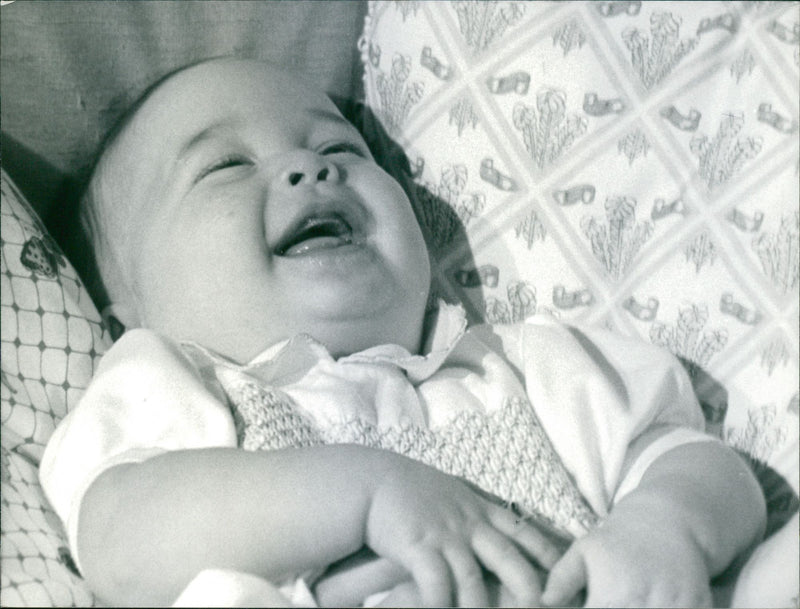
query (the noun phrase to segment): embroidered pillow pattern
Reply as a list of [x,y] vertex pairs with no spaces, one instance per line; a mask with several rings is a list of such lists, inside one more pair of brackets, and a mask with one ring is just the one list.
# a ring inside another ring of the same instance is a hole
[[[789,2],[424,2],[372,1],[360,44],[367,106],[408,158],[422,216],[436,244],[438,282],[451,298],[462,300],[473,318],[508,324],[544,310],[568,320],[599,324],[667,347],[687,364],[705,409],[710,429],[784,476],[798,491],[797,445],[798,411],[798,289],[800,282],[798,155],[799,6]],[[440,212],[432,218],[433,202],[449,204],[466,235],[466,242],[452,238],[459,232]]]

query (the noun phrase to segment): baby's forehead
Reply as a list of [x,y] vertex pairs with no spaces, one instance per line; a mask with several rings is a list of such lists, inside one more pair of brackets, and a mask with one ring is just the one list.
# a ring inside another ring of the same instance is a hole
[[[328,100],[327,96],[305,77],[265,62],[230,58],[223,58],[205,61],[182,69],[163,79],[153,90],[149,98],[142,105],[142,110],[156,108],[163,106],[172,107],[183,102],[195,105],[208,100],[229,98],[235,100],[243,94],[268,94],[269,98],[277,101],[302,99],[307,100]],[[224,106],[217,109],[224,111]]]
[[268,63],[250,60],[224,58],[206,61],[180,70],[164,79],[150,91],[130,118],[128,130],[140,138],[120,138],[128,140],[127,144],[133,145],[136,139],[148,138],[162,141],[169,136],[192,128],[203,129],[213,123],[234,122],[246,123],[252,122],[284,124],[289,117],[296,116],[304,110],[320,111],[324,114],[341,116],[336,107],[326,94],[303,76],[292,73]]
[[102,154],[98,166],[105,175],[104,181],[112,183],[117,198],[125,198],[132,202],[149,196],[146,191],[149,185],[162,181],[181,156],[181,151],[203,134],[217,130],[220,125],[235,125],[239,133],[268,133],[276,131],[292,131],[292,124],[301,128],[322,116],[329,125],[333,120],[354,129],[344,118],[324,91],[303,77],[267,63],[233,58],[222,58],[205,61],[182,69],[165,77],[140,98]]

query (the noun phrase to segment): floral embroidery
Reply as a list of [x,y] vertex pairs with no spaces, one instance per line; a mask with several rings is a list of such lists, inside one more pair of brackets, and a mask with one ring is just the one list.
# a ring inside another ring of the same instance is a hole
[[535,108],[519,103],[514,107],[512,119],[515,128],[521,131],[524,145],[537,166],[541,169],[558,159],[578,138],[586,132],[587,126],[586,120],[576,115],[566,116],[566,94],[561,91],[546,89],[537,95]]
[[515,227],[515,237],[524,241],[529,251],[536,241],[544,241],[547,234],[547,229],[541,221],[536,210],[532,209]]
[[778,337],[767,344],[763,349],[761,353],[761,365],[767,372],[767,376],[771,376],[778,365],[787,366],[790,359],[790,353],[786,341],[782,337]]
[[459,137],[461,136],[465,128],[469,125],[474,129],[478,122],[479,118],[474,109],[471,101],[469,97],[465,96],[460,98],[451,108],[449,112],[449,124],[456,125]]
[[737,137],[744,124],[744,118],[742,114],[727,114],[721,120],[716,135],[711,139],[704,135],[695,136],[690,143],[690,150],[699,160],[698,170],[701,177],[712,190],[716,187],[726,182],[734,175],[740,171],[745,162],[752,159],[761,151],[762,141],[760,137],[748,137],[741,140]]
[[621,196],[607,199],[605,204],[606,220],[605,225],[595,217],[585,217],[581,223],[584,234],[589,238],[592,251],[613,279],[619,279],[624,275],[641,248],[650,238],[653,232],[653,222],[636,222],[636,200],[631,197]]
[[454,0],[452,4],[457,16],[460,31],[467,45],[476,53],[485,50],[495,41],[501,38],[509,28],[521,19],[525,11],[525,5],[518,2],[500,2],[496,0],[489,0],[478,2],[471,0]]
[[555,30],[552,36],[553,42],[553,46],[557,46],[561,48],[565,57],[572,49],[581,49],[586,40],[586,36],[576,20],[573,19],[565,23]]
[[775,450],[785,442],[786,434],[784,429],[776,425],[776,408],[774,403],[757,408],[753,408],[748,411],[748,420],[744,429],[734,428],[727,429],[725,433],[725,439],[728,444],[746,452],[753,458],[765,463]]
[[677,322],[671,326],[658,322],[653,323],[650,330],[650,338],[652,343],[666,348],[675,355],[684,359],[691,376],[695,377],[700,368],[706,368],[712,357],[726,345],[728,338],[726,329],[704,331],[709,315],[706,305],[691,305],[680,310]]
[[528,282],[517,280],[510,282],[507,286],[507,301],[503,301],[493,296],[487,297],[485,301],[484,311],[486,320],[490,323],[505,324],[518,323],[537,312],[536,288]]
[[703,231],[693,241],[684,248],[685,260],[694,264],[696,272],[699,273],[702,267],[706,265],[713,265],[717,253],[715,245],[711,240],[707,231]]
[[[479,2],[461,4],[461,20],[453,3],[427,4],[422,28],[374,28],[387,54],[430,46],[458,72],[411,111],[422,120],[406,125],[396,140],[413,156],[425,155],[437,164],[427,178],[438,185],[441,166],[463,164],[471,177],[460,196],[477,187],[486,193],[486,209],[463,230],[453,227],[440,275],[448,282],[443,293],[468,298],[470,311],[493,323],[510,323],[526,307],[538,313],[551,306],[560,316],[613,326],[613,330],[646,336],[680,356],[712,408],[713,429],[723,435],[723,420],[747,421],[746,409],[762,403],[764,382],[789,397],[796,389],[797,350],[780,327],[785,312],[795,310],[800,286],[798,234],[793,208],[800,161],[790,158],[798,131],[797,98],[791,96],[800,63],[796,2],[753,2],[700,4],[617,2],[521,4],[528,11],[493,42],[480,43]],[[503,191],[482,182],[475,162],[487,159],[516,182],[518,189]],[[369,102],[378,107],[373,70],[365,59]],[[469,119],[466,98],[480,119],[475,129]],[[429,84],[432,79],[414,56],[414,66]],[[387,24],[398,25],[401,17],[392,9]],[[726,391],[737,396],[726,414]],[[787,416],[779,422],[786,430],[797,419]],[[375,3],[375,16],[385,12],[384,3]],[[525,289],[506,290],[516,280]],[[800,409],[797,396],[788,408]],[[539,271],[546,255],[547,273]],[[462,256],[469,244],[473,257]]]
[[415,17],[416,15],[420,4],[419,0],[395,0],[394,3],[395,8],[401,13],[404,22],[412,12]]
[[421,221],[429,229],[436,249],[448,245],[459,229],[468,225],[471,220],[479,215],[485,207],[486,197],[482,192],[477,191],[469,193],[464,192],[468,178],[467,168],[462,164],[445,166],[441,171],[439,184],[428,182],[416,185],[417,208]]
[[630,166],[639,157],[647,156],[650,145],[643,131],[637,128],[627,134],[618,141],[618,152],[625,155],[628,159]]
[[376,85],[381,101],[381,115],[384,125],[388,132],[393,134],[399,132],[412,107],[421,100],[424,90],[424,83],[418,81],[408,82],[411,70],[411,58],[395,53],[390,72],[388,76],[381,71],[376,78]]
[[783,294],[795,292],[800,282],[800,212],[796,211],[791,215],[783,216],[778,230],[773,233],[764,232],[752,242],[752,246],[758,257],[764,274],[772,281],[774,286]]
[[735,78],[738,85],[743,76],[747,75],[751,75],[755,66],[755,60],[749,49],[745,49],[737,59],[731,64],[730,69],[731,76]]
[[681,18],[670,12],[654,12],[650,19],[650,38],[646,34],[635,28],[625,30],[622,35],[625,44],[630,52],[631,63],[645,88],[650,89],[661,81],[677,66],[680,61],[694,49],[698,42],[698,38],[680,39]]

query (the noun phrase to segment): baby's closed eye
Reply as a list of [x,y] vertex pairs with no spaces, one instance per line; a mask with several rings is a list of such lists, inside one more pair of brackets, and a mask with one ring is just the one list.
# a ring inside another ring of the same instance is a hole
[[324,155],[344,154],[351,153],[365,158],[366,153],[362,146],[352,142],[341,141],[324,145],[319,150],[319,154]]
[[243,155],[237,154],[226,155],[215,160],[200,171],[194,181],[196,183],[212,173],[236,167],[253,165],[253,161],[249,158]]

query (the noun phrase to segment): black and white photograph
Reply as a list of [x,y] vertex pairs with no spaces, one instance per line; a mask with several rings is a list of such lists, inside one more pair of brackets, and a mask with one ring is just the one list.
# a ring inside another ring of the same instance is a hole
[[0,607],[800,607],[800,1],[515,0],[3,0],[0,4],[0,391]]

